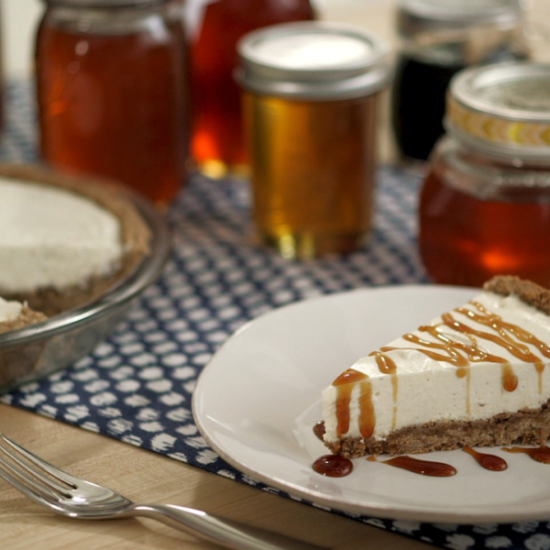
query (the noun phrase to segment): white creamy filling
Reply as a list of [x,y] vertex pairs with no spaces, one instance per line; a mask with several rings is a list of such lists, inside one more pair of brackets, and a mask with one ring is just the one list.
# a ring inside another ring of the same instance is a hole
[[[351,368],[368,376],[372,386],[372,402],[374,409],[375,425],[373,437],[383,439],[393,430],[409,426],[448,419],[459,420],[471,420],[486,419],[503,412],[516,412],[524,408],[537,408],[550,398],[550,359],[544,357],[534,345],[529,345],[529,350],[545,364],[541,375],[534,364],[522,361],[501,346],[489,340],[476,338],[476,344],[481,350],[507,360],[518,380],[518,386],[513,392],[503,388],[503,364],[489,362],[471,362],[469,366],[469,376],[457,377],[457,367],[447,362],[437,361],[414,349],[419,346],[400,337],[386,346],[404,348],[383,353],[397,365],[395,390],[391,375],[381,373],[374,357],[370,356],[359,359]],[[550,346],[550,317],[512,296],[506,297],[490,293],[484,293],[474,299],[489,311],[497,314],[506,322],[519,326]],[[330,441],[338,440],[337,431],[336,402],[337,388],[331,385],[323,391],[323,416],[325,420],[325,440]],[[353,390],[350,405],[350,429],[345,437],[361,437],[358,422],[360,412],[359,399],[359,384]],[[476,322],[462,314],[451,311],[454,319],[483,332],[493,333],[492,329]],[[454,339],[465,342],[472,342],[466,336],[447,326],[442,326],[440,330]],[[431,342],[436,342],[435,337],[416,330],[411,333]],[[440,316],[428,323],[433,326],[441,324],[442,320]],[[467,304],[469,310],[477,312],[474,306]]]
[[85,284],[90,277],[106,275],[116,267],[122,255],[121,230],[119,220],[110,212],[84,197],[52,186],[22,183],[0,177],[0,277],[0,288],[4,293],[31,292],[43,287],[53,287],[60,290],[66,287]]
[[15,301],[8,301],[0,297],[0,323],[14,321],[18,319],[21,314],[22,309],[23,305],[19,302]]

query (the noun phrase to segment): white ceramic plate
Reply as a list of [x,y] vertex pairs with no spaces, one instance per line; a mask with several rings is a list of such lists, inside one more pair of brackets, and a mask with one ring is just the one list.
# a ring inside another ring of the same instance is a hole
[[534,462],[525,454],[510,454],[497,449],[490,450],[507,461],[508,469],[503,472],[490,472],[479,466],[472,457],[461,451],[432,453],[423,457],[453,465],[459,472],[451,478],[430,478],[364,459],[354,459],[354,472],[345,478],[328,478],[313,472],[312,462],[328,451],[312,432],[313,425],[321,419],[320,392],[342,371],[360,357],[451,308],[460,305],[477,294],[475,289],[434,286],[399,286],[355,291],[304,301],[269,312],[238,330],[215,355],[200,377],[194,394],[193,409],[198,428],[214,450],[231,465],[254,478],[288,493],[331,508],[371,516],[419,521],[465,523],[502,522],[550,518],[550,466]]

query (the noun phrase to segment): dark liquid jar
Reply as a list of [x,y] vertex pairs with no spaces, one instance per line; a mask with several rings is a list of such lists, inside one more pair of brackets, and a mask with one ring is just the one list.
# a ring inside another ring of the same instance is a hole
[[519,0],[402,0],[397,11],[397,30],[401,45],[396,61],[394,81],[391,97],[391,120],[395,144],[400,160],[407,164],[425,164],[436,142],[444,133],[443,123],[446,91],[451,80],[459,71],[472,65],[523,59],[527,59],[527,49],[524,43],[522,27],[523,14]]
[[107,3],[88,0],[48,0],[36,37],[36,76],[41,155],[44,161],[53,167],[67,171],[99,175],[117,180],[140,192],[160,206],[168,204],[185,182],[189,148],[189,104],[187,49],[181,7],[172,1],[130,0],[113,0]]
[[[199,20],[199,26],[190,33],[192,74],[193,117],[192,156],[201,171],[211,177],[222,177],[228,173],[248,174],[248,158],[243,135],[240,90],[234,79],[234,72],[238,65],[237,42],[248,32],[279,23],[313,20],[317,16],[309,0],[222,0],[208,2],[204,5],[188,3],[188,20]],[[192,8],[205,10],[198,14],[191,13]]]
[[527,63],[506,63],[465,70],[455,77],[451,83],[446,120],[448,135],[440,140],[432,156],[430,170],[425,180],[420,199],[420,253],[427,271],[436,283],[479,286],[496,274],[511,274],[530,279],[550,288],[550,66]]

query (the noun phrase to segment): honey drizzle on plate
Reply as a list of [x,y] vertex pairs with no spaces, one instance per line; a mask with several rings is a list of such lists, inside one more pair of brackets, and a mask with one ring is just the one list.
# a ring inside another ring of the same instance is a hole
[[506,470],[508,466],[505,460],[495,455],[482,452],[480,452],[467,446],[462,449],[462,450],[470,455],[484,468],[491,471],[502,471]]
[[526,454],[535,461],[546,464],[550,464],[550,448],[544,444],[539,447],[534,448],[530,447],[515,447],[507,448],[505,447],[501,450],[511,453],[522,453]]
[[[503,389],[508,392],[516,391],[518,379],[512,367],[506,358],[483,351],[478,344],[479,339],[495,343],[515,357],[527,363],[533,363],[538,374],[538,390],[542,392],[542,375],[544,364],[540,357],[531,352],[528,345],[535,347],[544,357],[550,358],[550,347],[525,329],[505,321],[498,315],[489,311],[477,301],[471,301],[472,310],[463,306],[454,311],[492,330],[492,332],[478,329],[458,320],[450,313],[446,313],[441,316],[442,322],[437,325],[426,325],[419,327],[418,331],[426,333],[437,341],[431,341],[411,333],[404,334],[403,339],[416,345],[409,347],[384,346],[369,355],[374,357],[379,371],[392,377],[393,401],[392,429],[396,427],[397,411],[398,383],[396,363],[386,353],[397,349],[417,351],[437,361],[448,363],[456,367],[456,377],[467,379],[466,412],[470,415],[470,368],[472,363],[489,362],[501,364],[502,373],[501,377]],[[336,403],[337,433],[339,437],[349,432],[350,414],[349,406],[354,388],[359,386],[359,426],[362,437],[367,438],[372,436],[376,420],[372,396],[372,386],[367,375],[351,368],[347,370],[332,383],[338,390]],[[444,325],[465,336],[469,342],[465,342],[457,340],[439,330]]]
[[430,461],[404,455],[382,460],[378,460],[375,456],[369,456],[366,460],[373,462],[380,462],[392,466],[410,471],[417,474],[433,477],[450,477],[456,475],[457,471],[453,466],[442,462]]
[[[407,455],[402,455],[385,459],[381,459],[371,454],[365,459],[370,462],[379,462],[418,474],[433,477],[451,477],[457,473],[456,468],[450,464],[411,457]],[[349,458],[336,454],[320,456],[312,465],[313,470],[322,475],[330,477],[345,477],[353,472],[353,463]],[[505,471],[508,467],[507,461],[498,456],[476,450],[466,445],[462,450],[472,456],[481,467],[487,470],[495,472]],[[537,447],[502,447],[501,450],[510,453],[520,453],[528,455],[531,459],[543,464],[550,464],[550,447],[543,445]],[[325,421],[319,421],[313,426],[313,431],[317,438],[322,441],[325,431]]]

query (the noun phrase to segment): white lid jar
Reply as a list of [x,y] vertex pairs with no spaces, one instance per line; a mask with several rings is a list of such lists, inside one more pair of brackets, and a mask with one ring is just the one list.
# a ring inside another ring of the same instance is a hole
[[278,25],[249,34],[239,43],[240,67],[237,77],[243,89],[243,103],[252,178],[254,227],[260,241],[274,247],[286,258],[311,258],[333,253],[348,253],[360,247],[370,228],[374,186],[376,110],[378,92],[388,85],[391,74],[386,55],[387,49],[379,39],[359,28],[341,25],[314,22]]

